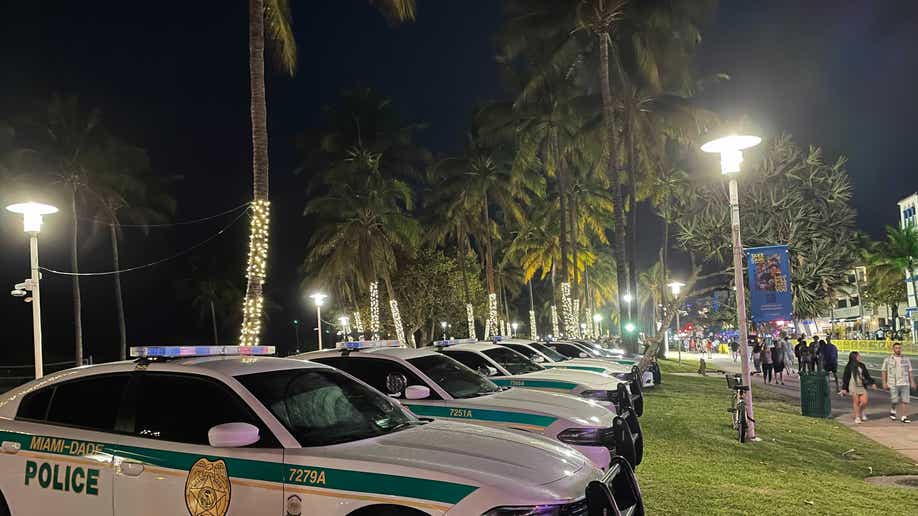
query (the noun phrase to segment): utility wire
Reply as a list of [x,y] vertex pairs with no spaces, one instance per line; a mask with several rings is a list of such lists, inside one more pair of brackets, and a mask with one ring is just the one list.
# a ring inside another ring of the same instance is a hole
[[102,225],[119,227],[124,228],[158,228],[197,224],[218,218],[235,212],[241,209],[249,206],[252,202],[247,202],[228,210],[209,216],[192,220],[167,223],[153,224],[127,224],[113,223],[95,218],[78,217],[79,219]]
[[233,218],[230,222],[216,233],[204,240],[186,249],[168,257],[149,263],[124,269],[111,271],[95,272],[79,273],[56,270],[44,267],[38,267],[43,271],[55,274],[67,276],[104,276],[135,271],[152,267],[160,264],[180,257],[206,244],[220,236],[232,226],[250,210],[246,209]]

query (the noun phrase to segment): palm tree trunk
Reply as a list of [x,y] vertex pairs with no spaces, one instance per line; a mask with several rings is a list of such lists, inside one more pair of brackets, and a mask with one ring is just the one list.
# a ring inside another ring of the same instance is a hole
[[[251,111],[253,155],[253,198],[259,209],[268,210],[268,147],[264,55],[264,0],[250,0],[249,49]],[[251,228],[250,251],[248,259],[244,317],[240,343],[254,345],[259,343],[260,324],[262,317],[261,301],[263,292],[264,270],[257,261],[267,258],[268,228],[258,228],[256,223],[259,212],[253,211],[253,223]],[[254,249],[264,249],[262,257]]]
[[629,130],[627,131],[628,159],[628,168],[630,199],[630,220],[629,225],[630,239],[628,252],[629,260],[628,264],[629,278],[629,290],[636,300],[638,293],[638,285],[636,259],[637,241],[637,215],[636,184],[636,164],[633,119],[629,124]]
[[559,237],[560,251],[560,271],[562,279],[562,283],[569,281],[568,262],[569,257],[568,252],[568,236],[567,219],[568,209],[567,184],[566,171],[558,147],[556,134],[553,137],[553,143],[555,158],[557,162],[556,167],[556,173],[558,177],[558,182],[560,206],[560,233]]
[[[463,285],[464,301],[466,304],[470,304],[470,292],[468,280],[467,266],[466,261],[467,257],[466,248],[468,245],[468,238],[457,240],[457,257],[459,264]],[[463,239],[465,245],[462,244]]]
[[530,310],[534,312],[534,302],[532,286],[532,280],[530,279],[527,284],[528,286],[529,297],[530,303]]
[[78,253],[78,223],[79,221],[77,211],[77,188],[74,184],[71,193],[71,208],[73,220],[70,256],[71,260],[71,269],[74,274],[72,278],[73,309],[74,313],[75,347],[75,362],[77,366],[82,365],[83,359],[82,329],[81,308],[81,298],[79,278]]
[[212,326],[214,341],[214,345],[217,346],[219,345],[219,339],[218,334],[217,323],[215,313],[214,301],[211,298],[210,303],[210,309],[212,320]]
[[483,203],[483,215],[484,219],[486,236],[484,242],[486,248],[485,253],[485,264],[488,293],[493,294],[496,292],[495,287],[495,278],[493,260],[493,244],[491,232],[491,224],[487,199],[486,197]]
[[114,225],[110,225],[110,235],[112,247],[113,259],[113,264],[115,272],[114,277],[114,281],[116,308],[119,327],[120,342],[119,353],[120,360],[125,360],[127,355],[126,330],[126,326],[121,281],[119,270],[120,266],[117,232]]
[[[619,295],[627,291],[628,275],[626,259],[623,197],[616,140],[614,112],[609,73],[609,44],[606,33],[598,35],[599,42],[600,76],[604,126],[606,134],[605,140],[608,151],[604,157],[608,159],[607,168],[607,174],[613,184],[613,190],[614,214],[613,219],[614,241],[613,247],[616,263],[617,282]],[[624,324],[621,303],[617,303],[619,310],[619,334],[625,339]]]
[[[573,277],[571,295],[573,299],[578,299],[579,293],[579,283],[578,244],[579,233],[578,212],[578,204],[576,194],[572,193],[569,204],[571,221],[570,230],[570,241],[572,252],[572,261],[571,259]],[[579,322],[579,314],[576,314],[578,320]]]

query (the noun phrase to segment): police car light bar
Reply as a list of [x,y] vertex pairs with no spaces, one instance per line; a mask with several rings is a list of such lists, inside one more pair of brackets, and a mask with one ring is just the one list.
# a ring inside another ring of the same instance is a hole
[[338,349],[358,350],[362,349],[383,348],[391,348],[400,347],[401,345],[398,340],[365,340],[361,341],[351,341],[337,344]]
[[190,357],[213,356],[230,356],[271,355],[275,354],[275,346],[139,346],[130,348],[130,357]]
[[495,335],[491,337],[491,340],[496,343],[505,339],[505,337],[500,335]]
[[432,342],[433,346],[442,347],[446,347],[459,344],[468,343],[474,343],[479,342],[475,339],[468,338],[464,339],[455,339],[439,340]]

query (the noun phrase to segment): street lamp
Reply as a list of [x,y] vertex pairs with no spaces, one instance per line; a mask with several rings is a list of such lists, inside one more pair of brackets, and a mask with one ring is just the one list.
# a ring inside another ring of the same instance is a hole
[[635,324],[631,322],[626,322],[625,327],[626,332],[630,333],[634,332],[636,328]]
[[442,331],[442,337],[445,341],[447,338],[447,332],[446,334],[448,322],[446,321],[441,321],[440,324]]
[[322,331],[321,308],[324,302],[328,295],[321,293],[314,293],[309,296],[313,301],[316,307],[317,319],[318,343],[318,349],[321,350],[322,348]]
[[519,325],[517,322],[513,322],[511,325],[511,331],[512,329],[511,336],[511,337],[515,337],[517,331],[519,327]]
[[756,146],[762,141],[760,137],[746,135],[731,135],[707,142],[700,148],[703,152],[720,154],[721,160],[721,170],[723,175],[729,175],[729,196],[731,212],[731,230],[732,234],[734,277],[736,292],[737,319],[739,332],[739,343],[742,359],[742,371],[744,384],[749,387],[745,392],[745,398],[749,427],[749,437],[755,439],[755,432],[754,415],[751,388],[751,377],[749,367],[749,360],[748,339],[745,300],[745,286],[743,278],[742,257],[743,252],[740,229],[738,189],[736,175],[740,170],[743,159],[742,150]]
[[[30,235],[30,262],[31,276],[29,281],[25,282],[27,289],[31,289],[32,294],[33,328],[35,374],[36,379],[43,376],[42,334],[41,325],[40,292],[39,286],[40,276],[38,261],[38,236],[43,220],[43,216],[58,212],[57,208],[50,205],[34,202],[26,202],[7,206],[7,210],[23,215],[23,230]],[[17,291],[26,290],[17,288]],[[14,295],[19,294],[15,290]]]
[[601,323],[602,319],[603,319],[601,314],[597,313],[593,315],[593,320],[597,327],[597,334],[600,338],[602,336]]
[[[678,302],[675,307],[676,329],[676,334],[678,350],[678,363],[681,364],[681,358],[682,342],[679,338],[679,334],[681,330],[680,319],[680,307]],[[672,292],[674,299],[677,300],[681,289],[686,284],[676,281],[674,281],[668,284]]]
[[296,349],[297,352],[301,351],[300,350],[300,346],[299,325],[299,320],[295,318],[292,322],[295,329]]

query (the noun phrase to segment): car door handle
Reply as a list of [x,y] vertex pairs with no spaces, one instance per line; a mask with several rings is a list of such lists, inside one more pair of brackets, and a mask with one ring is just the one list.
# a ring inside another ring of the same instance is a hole
[[2,452],[10,454],[14,454],[19,452],[21,448],[21,444],[19,442],[9,441],[2,441]]
[[120,466],[120,470],[122,474],[127,476],[136,477],[140,475],[144,470],[144,464],[137,462],[123,461]]

